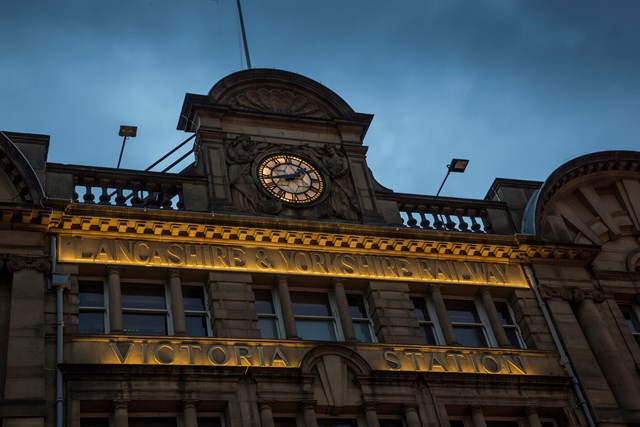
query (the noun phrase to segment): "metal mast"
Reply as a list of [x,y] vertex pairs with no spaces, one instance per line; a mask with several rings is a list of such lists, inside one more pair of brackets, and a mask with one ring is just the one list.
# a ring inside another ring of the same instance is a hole
[[244,23],[240,0],[237,0],[237,5],[242,35],[245,54],[247,66],[248,70],[252,68],[249,51],[245,28]]

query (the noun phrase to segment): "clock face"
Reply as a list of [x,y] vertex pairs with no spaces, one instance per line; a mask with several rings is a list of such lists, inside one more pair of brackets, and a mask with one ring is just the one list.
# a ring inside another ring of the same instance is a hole
[[262,186],[268,193],[286,203],[299,205],[304,204],[311,203],[317,200],[323,195],[325,188],[325,182],[317,169],[307,161],[297,156],[286,154],[277,154],[266,157],[258,163],[257,175]]

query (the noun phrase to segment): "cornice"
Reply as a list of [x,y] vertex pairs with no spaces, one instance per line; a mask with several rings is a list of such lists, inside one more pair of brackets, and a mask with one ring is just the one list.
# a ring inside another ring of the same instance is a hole
[[428,256],[446,259],[462,259],[502,263],[573,262],[584,265],[597,256],[598,246],[572,244],[558,245],[535,241],[532,236],[516,235],[511,236],[444,231],[424,230],[396,227],[371,226],[355,224],[276,219],[272,218],[162,210],[76,205],[65,202],[65,207],[57,206],[49,210],[20,208],[0,207],[4,224],[9,223],[15,228],[75,236],[202,243],[215,243],[296,249],[320,249],[325,251],[353,252],[405,256]]

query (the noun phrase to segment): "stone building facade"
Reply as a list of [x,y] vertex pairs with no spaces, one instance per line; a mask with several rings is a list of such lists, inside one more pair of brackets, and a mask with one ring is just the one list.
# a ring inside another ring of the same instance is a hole
[[373,116],[356,112],[333,91],[305,77],[283,71],[255,69],[226,76],[205,95],[186,94],[177,128],[194,135],[193,163],[177,174],[47,163],[48,136],[0,132],[0,414],[4,426],[367,427],[471,426],[486,427],[618,426],[640,424],[639,364],[640,360],[640,152],[591,153],[562,165],[544,182],[497,179],[483,200],[395,193],[377,183],[367,165],[364,138]]

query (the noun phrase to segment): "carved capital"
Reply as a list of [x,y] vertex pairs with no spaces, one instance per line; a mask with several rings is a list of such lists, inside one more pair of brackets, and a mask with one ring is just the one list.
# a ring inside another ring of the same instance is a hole
[[128,409],[129,401],[123,399],[113,400],[112,404],[114,411],[119,410],[126,410]]
[[33,269],[40,272],[45,273],[49,272],[51,265],[50,261],[46,257],[30,258],[26,257],[10,256],[7,263],[8,267],[11,272],[19,271],[25,269]]
[[542,285],[539,288],[540,293],[544,299],[551,299],[555,297],[558,297],[571,303],[577,303],[584,300],[589,299],[593,300],[594,303],[602,304],[606,298],[604,294],[601,290],[595,289],[591,290],[572,287],[553,288],[553,287]]

